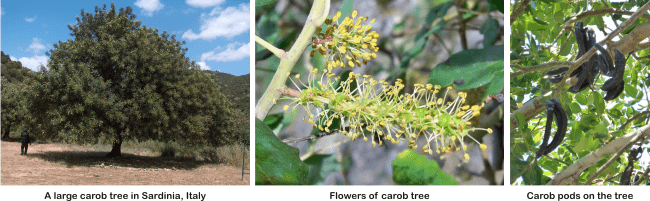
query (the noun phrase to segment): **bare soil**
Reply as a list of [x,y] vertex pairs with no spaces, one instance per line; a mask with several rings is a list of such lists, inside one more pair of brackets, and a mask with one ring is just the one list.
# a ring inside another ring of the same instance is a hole
[[227,166],[189,159],[173,159],[156,156],[148,156],[141,154],[122,153],[123,157],[111,158],[104,157],[108,152],[78,149],[64,144],[30,144],[27,155],[20,155],[20,144],[16,138],[1,142],[1,185],[250,185],[250,167],[246,165],[244,177],[242,182],[242,167]]

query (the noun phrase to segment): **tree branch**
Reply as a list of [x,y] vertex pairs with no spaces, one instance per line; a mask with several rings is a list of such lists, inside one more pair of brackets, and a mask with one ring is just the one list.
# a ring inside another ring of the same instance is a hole
[[278,48],[269,43],[263,39],[256,35],[255,36],[255,41],[270,51],[276,56],[281,59],[286,58],[286,56],[287,56],[285,51]]
[[518,178],[522,176],[527,172],[531,170],[533,165],[537,163],[537,158],[533,158],[533,159],[525,169],[523,170],[522,171],[518,176],[512,178],[510,183],[511,185],[515,183],[517,179]]
[[620,126],[618,130],[619,130],[623,131],[627,125],[628,124],[632,122],[632,121],[637,119],[645,115],[650,114],[650,111],[644,111],[640,113],[639,113],[628,119],[627,119],[625,123]]
[[519,76],[530,72],[537,71],[554,68],[557,67],[569,67],[575,62],[569,61],[552,61],[550,62],[549,62],[534,66],[530,67],[524,67],[518,68],[519,70],[513,73],[511,73],[510,78],[514,78]]
[[635,139],[634,141],[630,141],[624,148],[620,150],[613,156],[604,164],[593,174],[588,178],[584,184],[585,185],[590,185],[595,178],[597,177],[617,159],[624,153],[629,150],[632,145],[637,141]]
[[530,0],[524,0],[526,1],[522,2],[515,12],[514,11],[510,18],[510,25],[512,25],[512,24],[518,17],[528,5],[530,2]]
[[304,26],[296,41],[287,54],[287,57],[281,59],[279,66],[272,80],[257,104],[255,110],[257,119],[264,119],[272,107],[274,100],[280,97],[280,91],[285,87],[285,83],[288,77],[287,75],[292,69],[302,53],[311,42],[311,38],[316,30],[316,28],[322,24],[316,24],[320,21],[320,17],[329,13],[329,5],[324,5],[331,0],[316,0],[313,4]]
[[643,174],[640,178],[640,179],[635,182],[634,185],[639,185],[639,184],[650,176],[650,165],[646,167],[646,169]]
[[587,168],[595,164],[603,158],[603,156],[613,154],[618,152],[622,150],[624,151],[628,149],[631,144],[639,139],[644,138],[650,136],[650,125],[646,125],[633,132],[629,133],[610,143],[588,154],[577,161],[577,162],[570,166],[565,170],[555,175],[555,176],[547,185],[559,185],[571,182],[574,182],[574,176],[578,175],[582,172]]
[[339,129],[334,129],[329,132],[320,132],[313,135],[302,137],[297,138],[293,138],[282,140],[283,143],[288,144],[292,143],[290,144],[296,143],[302,141],[310,140],[327,136],[339,133]]

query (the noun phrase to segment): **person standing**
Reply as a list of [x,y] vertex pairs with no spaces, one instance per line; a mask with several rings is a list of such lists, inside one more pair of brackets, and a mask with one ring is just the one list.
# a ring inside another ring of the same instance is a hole
[[29,135],[28,130],[26,127],[23,132],[22,131],[20,139],[21,145],[21,155],[25,155],[27,154],[28,144],[32,142],[31,141]]

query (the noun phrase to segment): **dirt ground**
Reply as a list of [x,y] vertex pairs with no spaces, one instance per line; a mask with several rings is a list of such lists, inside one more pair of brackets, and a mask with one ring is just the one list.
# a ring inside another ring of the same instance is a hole
[[236,167],[205,163],[200,161],[190,160],[176,160],[165,158],[139,155],[122,152],[123,156],[116,158],[105,158],[107,152],[93,151],[78,151],[66,145],[56,144],[33,144],[29,146],[28,155],[20,155],[20,144],[15,138],[1,142],[1,185],[250,185],[250,167],[245,167],[243,182],[241,167]]

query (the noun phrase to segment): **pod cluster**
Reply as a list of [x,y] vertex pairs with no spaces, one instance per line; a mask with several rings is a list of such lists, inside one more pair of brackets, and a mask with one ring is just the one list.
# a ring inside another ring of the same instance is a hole
[[[625,68],[625,58],[622,52],[615,49],[615,63],[606,49],[596,42],[595,34],[593,30],[583,27],[583,23],[581,21],[577,21],[574,26],[574,31],[576,38],[576,42],[578,46],[579,50],[577,58],[581,57],[594,46],[601,53],[596,53],[587,61],[574,70],[570,75],[570,77],[575,77],[579,80],[574,85],[570,87],[568,91],[574,93],[578,93],[594,84],[596,77],[599,72],[611,77],[611,78],[607,80],[601,88],[606,94],[604,97],[605,100],[613,100],[621,94],[624,89],[624,85],[623,80]],[[561,81],[564,74],[569,68],[567,67],[563,67],[547,72],[547,75],[552,77],[548,80],[552,83],[557,83]]]

